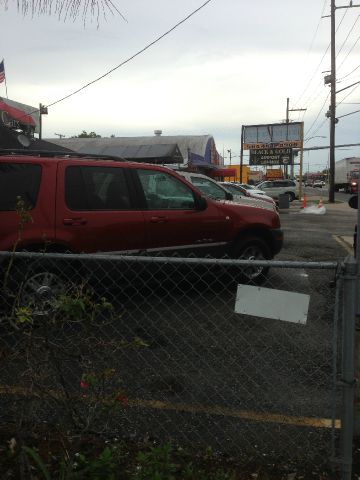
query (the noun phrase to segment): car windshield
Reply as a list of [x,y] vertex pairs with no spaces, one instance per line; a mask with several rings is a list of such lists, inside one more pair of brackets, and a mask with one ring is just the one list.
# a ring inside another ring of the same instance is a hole
[[215,182],[201,177],[192,176],[191,179],[192,184],[196,187],[207,197],[219,200],[219,199],[224,200],[226,199],[226,190]]
[[223,183],[222,185],[231,193],[235,195],[242,196],[244,196],[244,194],[242,190],[238,185],[228,184]]

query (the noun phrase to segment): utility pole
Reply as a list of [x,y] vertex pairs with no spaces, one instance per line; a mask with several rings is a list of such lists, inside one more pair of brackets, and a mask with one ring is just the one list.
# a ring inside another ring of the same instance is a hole
[[58,135],[60,140],[65,137],[67,136],[63,134],[54,133],[57,137]]
[[[287,124],[290,123],[289,114],[290,111],[304,111],[308,110],[306,108],[292,109],[289,108],[289,97],[287,98],[286,117],[286,122]],[[292,157],[291,162],[291,178],[294,178],[294,160]],[[286,167],[286,175],[287,173],[287,165]]]
[[304,111],[308,110],[306,108],[292,109],[289,108],[289,98],[287,98],[287,102],[286,115],[286,123],[289,123],[290,121],[289,116],[289,112],[292,111]]
[[331,90],[330,97],[330,132],[329,143],[330,147],[329,154],[329,203],[334,203],[335,199],[334,185],[335,183],[335,135],[336,113],[336,66],[335,43],[335,15],[336,9],[335,4],[335,0],[331,0],[331,77],[330,86]]
[[[330,80],[327,75],[324,80],[326,84],[330,83],[330,107],[326,115],[330,120],[329,157],[329,203],[335,203],[335,126],[338,122],[336,115],[336,89],[336,55],[335,48],[336,40],[335,36],[336,32],[335,18],[337,9],[360,7],[360,4],[354,5],[351,0],[349,5],[345,6],[336,7],[335,0],[331,0],[331,12],[330,16],[331,22],[331,67]],[[345,90],[343,89],[339,91]]]
[[244,150],[243,146],[244,140],[244,125],[242,125],[241,134],[241,144],[240,161],[240,183],[243,183],[243,156]]
[[41,141],[42,137],[42,115],[47,114],[48,114],[48,108],[40,103],[39,106],[39,138]]
[[229,154],[229,163],[231,167],[232,157],[232,153],[231,149],[228,149],[227,151]]

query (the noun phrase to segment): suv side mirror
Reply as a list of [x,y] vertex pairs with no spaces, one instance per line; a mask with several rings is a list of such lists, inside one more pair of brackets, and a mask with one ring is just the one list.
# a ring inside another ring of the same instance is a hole
[[233,198],[233,194],[229,192],[226,192],[225,197],[226,200],[231,200],[232,202]]
[[358,195],[354,196],[353,196],[349,199],[348,203],[350,207],[354,209],[358,209]]
[[206,210],[207,206],[207,200],[202,196],[197,196],[196,201],[196,209],[200,211],[202,211]]

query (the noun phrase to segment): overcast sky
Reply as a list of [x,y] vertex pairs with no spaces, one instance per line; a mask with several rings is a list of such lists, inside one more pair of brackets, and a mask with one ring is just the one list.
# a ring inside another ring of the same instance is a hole
[[[164,135],[213,134],[219,153],[231,149],[234,163],[239,161],[241,125],[275,123],[285,120],[286,98],[290,97],[290,108],[307,108],[306,112],[290,112],[290,119],[305,122],[305,137],[327,136],[308,140],[306,146],[328,144],[328,122],[325,118],[328,102],[329,87],[324,85],[322,72],[330,69],[330,29],[330,18],[319,18],[330,13],[330,0],[212,0],[208,5],[151,48],[110,75],[73,96],[49,108],[49,115],[43,118],[43,137],[54,138],[56,132],[72,137],[83,130],[94,131],[102,136],[125,136],[152,135],[155,129],[162,129]],[[17,12],[15,0],[10,0],[10,10],[0,12],[1,49],[0,58],[4,58],[9,98],[32,106],[50,105],[107,72],[140,50],[201,5],[206,0],[113,0],[127,20],[110,14],[97,26],[96,21],[83,25],[82,19],[64,22],[48,16],[23,16]],[[360,8],[337,9],[337,66],[338,90],[360,79],[360,44]],[[336,144],[360,142],[358,113],[342,118],[337,125]],[[338,116],[360,109],[360,87],[338,93]],[[328,149],[323,151],[304,155],[304,171],[327,167]],[[360,154],[360,147],[347,150],[336,150],[336,159]],[[349,4],[349,0],[337,0],[337,6]],[[0,84],[0,95],[6,96],[5,85]]]

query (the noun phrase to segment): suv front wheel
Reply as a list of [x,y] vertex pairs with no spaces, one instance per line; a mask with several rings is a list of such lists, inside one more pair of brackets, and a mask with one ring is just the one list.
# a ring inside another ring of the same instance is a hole
[[[233,258],[240,260],[268,260],[272,258],[271,250],[265,241],[261,237],[253,236],[248,236],[236,243],[233,253]],[[260,283],[264,281],[270,267],[258,266],[247,266],[242,270],[242,274],[245,280],[251,282]]]

